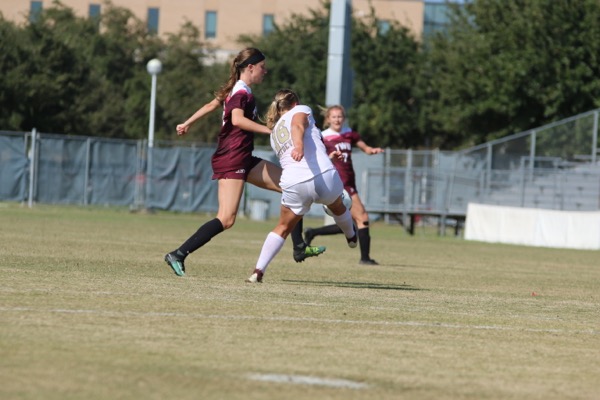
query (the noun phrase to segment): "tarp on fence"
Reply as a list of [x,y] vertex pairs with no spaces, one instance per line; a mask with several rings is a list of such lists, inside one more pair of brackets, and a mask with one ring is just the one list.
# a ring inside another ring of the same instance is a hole
[[18,135],[12,135],[4,134],[0,136],[0,199],[11,201],[25,201],[27,196],[28,174],[28,166],[29,162],[27,158],[25,146],[25,136],[22,134]]
[[189,211],[213,212],[218,209],[217,196],[217,182],[212,180],[211,158],[214,148],[208,147],[197,148],[189,147],[158,148],[154,147],[148,151],[151,151],[149,161],[151,165],[147,192],[146,207],[184,212]]

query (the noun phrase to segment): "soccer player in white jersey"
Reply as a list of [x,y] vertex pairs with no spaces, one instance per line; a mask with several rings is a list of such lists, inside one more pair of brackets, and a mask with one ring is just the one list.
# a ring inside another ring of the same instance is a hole
[[336,223],[342,230],[351,249],[357,246],[357,236],[351,215],[342,202],[343,184],[325,149],[320,130],[316,127],[312,112],[308,106],[300,105],[298,95],[287,88],[277,92],[267,114],[267,127],[272,129],[270,139],[272,147],[279,159],[282,169],[280,184],[282,195],[279,223],[268,235],[264,243],[254,271],[246,281],[252,283],[261,282],[267,267],[280,250],[291,231],[314,202],[324,204],[331,210]]

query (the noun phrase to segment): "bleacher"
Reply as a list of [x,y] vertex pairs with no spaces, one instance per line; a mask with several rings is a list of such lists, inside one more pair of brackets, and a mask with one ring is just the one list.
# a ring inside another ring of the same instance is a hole
[[[362,163],[360,192],[368,212],[388,220],[400,221],[410,233],[414,233],[415,224],[421,217],[433,219],[438,225],[440,234],[444,234],[447,225],[454,226],[457,235],[466,217],[467,206],[470,202],[495,205],[571,211],[591,211],[600,209],[600,165],[597,159],[597,124],[599,109],[570,118],[458,152],[395,150],[386,151],[378,164],[371,159]],[[358,153],[354,156],[355,164],[362,154]],[[568,140],[571,135],[577,140]]]

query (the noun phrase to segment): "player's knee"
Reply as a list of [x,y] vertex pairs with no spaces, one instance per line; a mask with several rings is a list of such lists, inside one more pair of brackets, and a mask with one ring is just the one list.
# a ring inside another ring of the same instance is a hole
[[227,217],[222,219],[221,220],[223,227],[224,230],[230,229],[235,223],[235,216],[231,217]]

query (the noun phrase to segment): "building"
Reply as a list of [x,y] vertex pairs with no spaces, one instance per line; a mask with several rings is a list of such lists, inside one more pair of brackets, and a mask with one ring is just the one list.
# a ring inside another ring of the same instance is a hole
[[[224,53],[236,53],[240,50],[236,40],[241,34],[268,34],[273,28],[275,23],[284,23],[295,14],[307,14],[311,9],[316,10],[323,7],[323,0],[112,0],[112,4],[129,9],[139,18],[146,22],[149,30],[161,34],[168,32],[177,32],[182,25],[188,21],[199,28],[203,39]],[[354,16],[368,15],[371,5],[383,28],[393,20],[397,21],[408,28],[417,37],[440,28],[445,22],[445,4],[439,2],[418,0],[351,0]],[[52,0],[1,0],[0,11],[6,19],[23,24],[32,18],[41,10],[52,5]],[[61,0],[62,4],[74,10],[79,16],[98,16],[107,5],[101,0]]]

